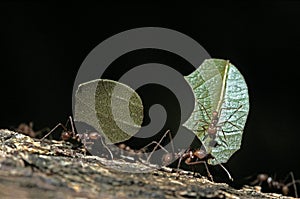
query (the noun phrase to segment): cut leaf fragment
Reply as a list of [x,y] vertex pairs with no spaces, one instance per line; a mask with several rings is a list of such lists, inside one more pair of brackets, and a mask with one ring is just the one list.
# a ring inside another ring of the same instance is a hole
[[75,111],[74,121],[84,122],[92,126],[105,137],[106,143],[118,143],[127,140],[140,130],[143,119],[143,107],[142,102],[138,94],[128,86],[124,84],[112,80],[98,79],[86,83],[80,84],[76,92]]
[[[238,150],[240,149],[243,131],[249,111],[249,102],[248,89],[244,78],[234,65],[225,60],[219,59],[208,59],[203,62],[199,68],[185,78],[193,90],[195,99],[195,107],[189,119],[184,124],[184,126],[193,131],[201,141],[207,152],[211,154],[216,159],[210,159],[207,163],[214,165],[227,162],[230,157]],[[214,127],[217,129],[216,136],[208,136],[208,127],[214,123]],[[213,112],[216,111],[218,120],[213,121]]]

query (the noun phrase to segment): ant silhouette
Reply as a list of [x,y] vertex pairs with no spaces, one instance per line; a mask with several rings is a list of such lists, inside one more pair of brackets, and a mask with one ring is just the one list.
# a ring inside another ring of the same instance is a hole
[[[76,133],[73,120],[71,116],[70,115],[67,121],[65,126],[61,123],[59,123],[53,128],[43,137],[40,140],[40,142],[43,142],[45,139],[47,137],[52,133],[59,127],[61,127],[63,128],[63,132],[61,134],[61,139],[65,141],[80,143],[82,143],[84,146],[86,150],[87,148],[87,146],[93,144],[99,137],[102,144],[109,153],[111,158],[112,159],[113,159],[113,155],[111,151],[104,142],[102,137],[99,133],[95,132],[91,132],[85,133],[80,134]],[[66,128],[67,125],[70,120],[71,126],[71,131]]]
[[[279,191],[284,195],[288,195],[290,191],[291,191],[289,187],[292,186],[293,186],[294,193],[296,198],[298,198],[297,188],[296,183],[300,183],[300,180],[295,180],[294,177],[293,172],[290,172],[287,176],[284,181],[280,182],[281,181],[277,181],[268,175],[266,174],[258,174],[255,180],[250,183],[252,185],[256,185],[260,186],[264,183],[266,182],[270,191]],[[292,181],[288,183],[285,183],[287,180],[290,175]]]

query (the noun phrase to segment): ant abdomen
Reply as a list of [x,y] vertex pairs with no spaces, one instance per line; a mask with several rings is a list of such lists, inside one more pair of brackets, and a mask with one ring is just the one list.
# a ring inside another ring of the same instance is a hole
[[201,150],[196,150],[193,155],[200,159],[204,159],[207,155],[207,153],[203,150],[199,149]]
[[283,195],[288,195],[289,191],[289,190],[288,186],[284,186],[283,185],[282,190]]
[[88,135],[91,140],[95,140],[99,138],[100,135],[96,132],[90,132],[89,135]]
[[172,153],[166,153],[168,154],[164,154],[162,157],[162,164],[165,166],[170,165],[173,161],[174,158]]
[[61,139],[65,141],[69,140],[71,137],[71,133],[69,132],[63,132],[61,135]]

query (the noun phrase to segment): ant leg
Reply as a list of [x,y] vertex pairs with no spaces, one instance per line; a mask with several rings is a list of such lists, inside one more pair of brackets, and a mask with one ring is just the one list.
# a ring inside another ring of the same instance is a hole
[[148,164],[154,152],[157,148],[158,147],[160,147],[166,154],[170,154],[168,150],[158,142],[154,141],[153,141],[147,145],[140,150],[141,151],[145,152],[145,151],[144,149],[154,144],[156,145],[155,147],[151,152],[149,156],[146,154],[144,154],[147,159],[146,161]]
[[176,172],[178,175],[180,165],[183,158],[181,155],[180,158],[179,158]]
[[[198,122],[197,120],[192,128],[192,130],[196,131],[199,130],[194,128],[201,122],[206,123],[208,125],[210,124],[206,121],[202,120],[198,120]],[[206,130],[202,125],[201,127],[204,132],[206,131]]]
[[292,185],[294,186],[295,196],[297,199],[298,197],[298,195],[296,183],[300,184],[300,180],[294,180],[294,181],[287,184],[284,186],[288,187]]
[[43,134],[43,132],[46,132],[47,130],[47,132],[51,130],[47,127],[46,127],[42,129],[41,129],[36,132],[35,136],[37,136],[41,134]]
[[[70,120],[71,119],[72,119],[71,116],[69,116],[64,126],[67,126]],[[73,120],[71,120],[71,121],[72,121]]]
[[44,137],[40,139],[40,143],[41,142],[55,130],[60,126],[65,130],[63,131],[67,131],[67,129],[63,124],[59,123],[52,129],[52,130],[47,133]]
[[5,141],[4,137],[1,137],[2,146],[1,155],[3,154],[4,155],[6,151],[5,150]]
[[[261,186],[263,182],[268,181],[269,176],[266,174],[258,174],[256,177],[256,179],[254,181],[250,182],[250,185],[253,185],[251,186],[256,185]],[[252,177],[250,176],[249,176],[248,179]]]
[[170,153],[162,146],[160,145],[162,144],[160,144],[168,133],[170,133],[170,130],[167,130],[160,140],[158,141],[160,142],[153,141],[149,144],[144,147],[142,148],[144,148],[148,147],[153,144],[157,144],[156,145],[153,149],[149,155],[147,159],[147,161],[148,163],[150,159],[154,152],[157,148],[158,146],[162,149],[167,153]]
[[299,180],[295,180],[294,177],[294,176],[293,172],[289,172],[288,176],[285,178],[284,182],[289,178],[287,177],[291,176],[292,182],[289,183],[284,186],[288,187],[291,186],[292,184],[295,192],[295,197],[298,198],[298,195],[296,183],[300,183],[300,181]]
[[113,156],[113,155],[111,151],[108,147],[104,142],[102,137],[100,136],[99,135],[100,139],[100,140],[102,144],[106,149],[109,153],[111,157],[111,161],[112,160],[114,159]]
[[251,184],[252,186],[258,184],[258,186],[261,186],[262,181],[259,181],[259,179],[255,179],[254,181],[250,182],[250,186]]
[[173,139],[171,133],[169,133],[169,137],[171,144],[173,155],[175,153],[174,144],[173,143]]
[[[156,150],[158,146],[167,153],[169,153],[167,149],[160,144],[160,143],[156,141],[152,141],[152,142],[148,144],[144,147],[143,148],[143,149],[148,147],[154,144],[157,146],[157,147],[155,148]],[[152,154],[152,153],[148,156],[150,157]],[[154,149],[151,151],[152,152]]]
[[219,164],[221,167],[226,173],[228,177],[232,182],[233,180],[233,179],[230,174],[228,170],[220,163]]
[[31,120],[31,122],[29,122],[29,126],[32,130],[34,125],[34,124]]
[[186,162],[187,165],[193,165],[200,164],[204,164],[208,175],[212,182],[214,182],[213,179],[213,177],[210,172],[207,165],[206,161],[198,161],[194,162]]
[[[198,104],[201,106],[201,110],[193,111],[195,112],[204,110],[207,117],[208,117],[209,121],[211,120],[210,113],[209,115],[205,107],[200,103]],[[195,127],[199,122],[203,122],[207,124],[209,124],[209,122],[202,120],[198,120],[194,126]]]
[[230,174],[228,170],[216,159],[214,159],[218,162],[218,166],[219,164],[220,166],[226,173],[228,177],[232,182],[233,180],[233,179]]

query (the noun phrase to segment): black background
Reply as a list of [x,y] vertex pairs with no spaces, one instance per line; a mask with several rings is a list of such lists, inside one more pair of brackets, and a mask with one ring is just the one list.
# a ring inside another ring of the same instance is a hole
[[22,122],[34,121],[35,128],[51,127],[60,122],[64,122],[72,111],[72,87],[78,70],[83,60],[94,47],[107,38],[122,31],[134,28],[148,26],[156,26],[174,29],[191,37],[201,44],[213,57],[218,58],[229,59],[240,71],[244,76],[249,87],[250,101],[250,113],[244,133],[242,149],[235,154],[227,163],[227,167],[235,178],[240,178],[260,172],[265,172],[282,177],[290,171],[294,172],[296,178],[300,178],[299,109],[298,84],[299,76],[298,72],[300,47],[300,2],[292,1],[277,1],[266,3],[254,3],[250,4],[240,2],[232,4],[207,3],[203,4],[128,4],[111,5],[101,4],[70,4],[29,2],[28,3],[6,2],[0,3],[0,101],[0,128],[6,128],[17,125]]

